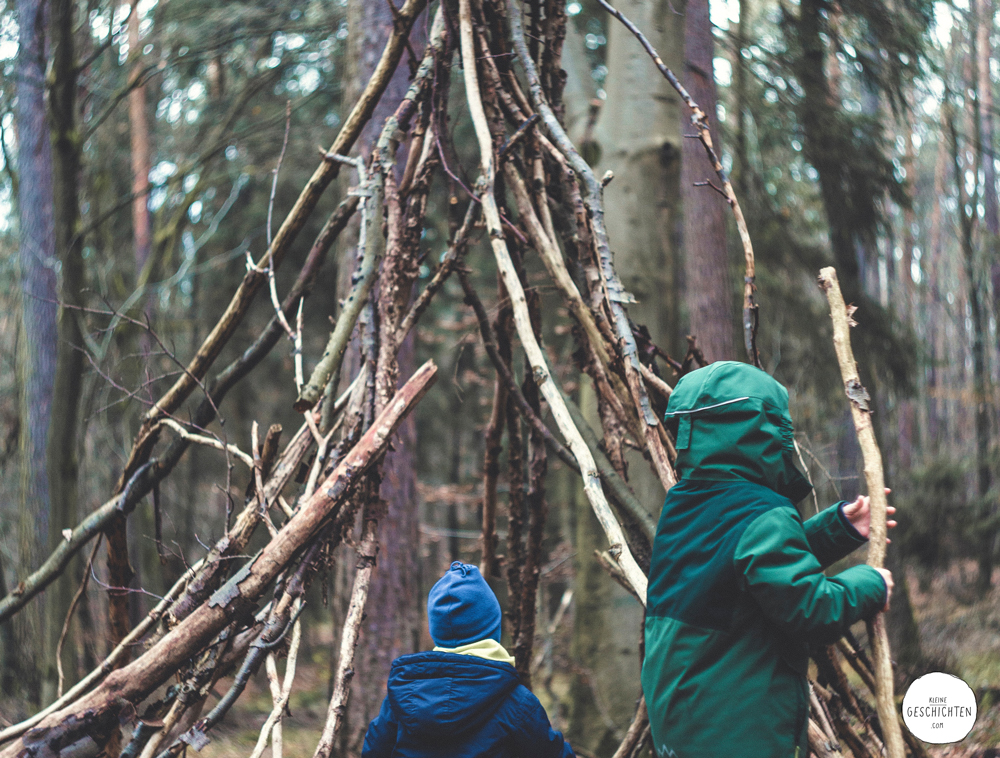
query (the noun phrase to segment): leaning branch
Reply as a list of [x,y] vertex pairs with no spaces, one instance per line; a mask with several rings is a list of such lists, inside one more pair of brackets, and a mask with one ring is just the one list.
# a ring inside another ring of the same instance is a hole
[[329,758],[337,734],[344,721],[354,670],[353,664],[373,572],[375,567],[378,548],[377,541],[377,519],[374,513],[375,504],[369,500],[364,506],[362,535],[358,550],[358,562],[348,609],[342,633],[333,692],[328,708],[327,716],[321,736],[314,753],[314,758]]
[[[865,477],[869,494],[871,511],[871,524],[868,553],[868,564],[881,569],[885,559],[887,530],[886,516],[887,506],[882,459],[871,421],[870,396],[861,383],[850,341],[849,313],[840,289],[836,271],[833,267],[826,267],[820,271],[819,283],[826,295],[830,306],[836,353],[863,457]],[[869,635],[872,642],[876,687],[876,705],[889,758],[903,758],[905,754],[903,740],[894,703],[892,665],[884,613],[878,613],[868,625]]]

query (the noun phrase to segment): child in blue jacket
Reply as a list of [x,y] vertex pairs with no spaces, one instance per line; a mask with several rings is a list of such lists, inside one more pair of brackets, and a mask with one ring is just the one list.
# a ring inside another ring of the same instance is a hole
[[571,758],[575,755],[562,734],[552,729],[545,711],[533,693],[521,684],[513,659],[500,644],[502,615],[498,600],[476,567],[456,561],[430,591],[427,603],[428,624],[435,648],[431,651],[402,656],[391,664],[387,693],[378,716],[371,722],[364,740],[362,758]]

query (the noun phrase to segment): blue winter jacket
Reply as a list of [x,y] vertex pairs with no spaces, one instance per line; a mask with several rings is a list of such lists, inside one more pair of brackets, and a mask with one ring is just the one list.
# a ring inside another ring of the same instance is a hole
[[392,662],[387,693],[379,714],[371,723],[365,737],[361,758],[574,758],[572,750],[561,734],[551,728],[547,715],[535,695],[521,684],[515,668],[509,664],[468,655],[432,651],[403,656]]

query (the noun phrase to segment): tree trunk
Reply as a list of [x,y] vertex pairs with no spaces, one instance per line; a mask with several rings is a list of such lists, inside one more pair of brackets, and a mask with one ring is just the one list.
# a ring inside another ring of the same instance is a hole
[[[605,218],[614,247],[615,267],[626,290],[638,301],[627,306],[630,319],[647,327],[654,342],[667,351],[684,350],[679,314],[680,268],[676,247],[680,230],[681,115],[682,101],[630,32],[612,19],[608,28],[607,75],[604,86],[607,96],[594,129],[598,175],[610,170],[615,176],[605,191]],[[577,582],[574,600],[573,656],[578,668],[573,677],[571,693],[570,739],[599,754],[613,754],[618,742],[611,743],[616,730],[624,732],[633,717],[635,700],[639,692],[639,662],[635,642],[642,634],[642,608],[604,573],[593,557],[593,549],[605,543],[592,513],[577,509]],[[683,0],[629,0],[615,5],[644,32],[672,71],[682,71],[684,37]],[[629,451],[629,482],[639,499],[657,514],[664,497],[663,487],[645,460]],[[589,417],[594,428],[601,428],[596,407]]]
[[[129,94],[129,112],[133,198],[132,205],[132,215],[135,264],[137,274],[143,270],[149,257],[151,246],[151,220],[148,205],[147,183],[151,165],[151,149],[146,107],[146,86],[142,85],[134,88]],[[140,74],[142,65],[142,51],[140,46],[138,0],[132,0],[128,26],[130,70],[129,76],[132,81]],[[217,82],[219,74],[210,76],[212,95],[219,89]],[[213,59],[212,63],[218,69],[217,61]]]
[[[620,23],[609,24],[606,84],[607,97],[594,130],[600,149],[599,174],[611,169],[615,177],[605,191],[605,209],[610,239],[614,241],[615,265],[624,286],[639,301],[628,306],[629,315],[637,323],[646,325],[655,343],[668,350],[681,348],[683,340],[679,330],[677,236],[680,231],[679,188],[682,137],[680,127],[682,104],[677,94],[653,64],[631,33]],[[665,0],[633,0],[618,4],[623,13],[642,29],[673,71],[681,70],[684,28],[677,15],[684,12],[684,4]]]
[[852,221],[842,167],[842,156],[836,146],[851,137],[840,134],[842,125],[837,117],[838,111],[825,68],[826,48],[823,42],[822,20],[823,4],[820,0],[803,0],[795,27],[801,51],[796,70],[804,95],[800,100],[799,118],[805,135],[805,156],[818,172],[821,195],[828,222],[830,243],[846,302],[857,302],[862,293],[862,279],[863,269],[858,253]]
[[[731,282],[726,241],[726,200],[708,186],[694,186],[712,177],[712,170],[701,144],[695,139],[683,139],[682,144],[681,177],[681,195],[683,203],[683,236],[685,288],[691,334],[697,337],[697,344],[709,361],[734,359],[734,304],[735,294]],[[685,13],[684,62],[684,86],[707,115],[711,126],[713,142],[721,152],[716,117],[716,90],[713,72],[714,47],[708,0],[688,0]],[[686,108],[680,114],[682,133],[693,132]]]
[[[641,692],[639,677],[641,662],[635,642],[642,631],[643,612],[641,605],[606,574],[595,557],[595,551],[605,549],[607,539],[577,478],[574,484],[575,537],[573,623],[570,653],[572,664],[569,717],[567,736],[570,742],[597,755],[613,754],[634,715],[634,704]],[[599,428],[596,394],[589,379],[581,377],[579,404],[582,412],[594,428]]]
[[[361,742],[368,724],[377,714],[385,694],[390,665],[394,658],[418,650],[420,628],[419,518],[416,492],[415,421],[409,417],[400,429],[391,451],[386,455],[380,494],[388,506],[384,518],[380,519],[378,564],[373,574],[366,612],[355,657],[356,674],[353,678],[344,735],[349,750],[360,752]],[[364,0],[349,4],[350,53],[349,72],[352,90],[360,92],[369,79],[393,27],[390,5],[382,0]],[[409,83],[409,69],[404,58],[397,69],[372,117],[359,138],[358,147],[362,154],[369,155],[388,115],[393,113],[405,94]],[[411,334],[401,347],[398,357],[399,375],[407,378],[413,371],[415,334]],[[348,259],[341,268],[342,282],[347,283],[356,268],[352,248],[345,248]],[[412,49],[421,51],[424,22],[418,20],[411,35]],[[350,361],[345,359],[341,378],[349,382],[354,374],[348,373]],[[405,165],[405,151],[403,147],[401,162]]]
[[[76,119],[77,66],[74,48],[74,3],[70,0],[52,0],[52,63],[50,101],[53,159],[55,235],[62,276],[58,328],[58,351],[48,449],[51,508],[49,548],[54,550],[63,539],[62,531],[77,524],[78,421],[83,372],[82,336],[79,325],[82,315],[76,308],[83,304],[84,273],[80,229],[79,185],[81,146]],[[71,602],[80,573],[78,561],[75,571],[64,572],[47,592],[43,702],[55,699],[57,678],[55,652],[65,616]],[[63,669],[69,672],[72,657],[63,651]]]
[[[56,248],[53,208],[52,152],[44,102],[46,62],[45,47],[47,16],[42,0],[19,0],[17,7],[19,23],[18,92],[15,110],[19,149],[19,261],[21,281],[23,337],[18,355],[21,377],[21,427],[19,445],[21,455],[19,525],[19,575],[25,576],[38,566],[48,542],[50,497],[47,469],[47,448],[58,346]],[[34,668],[41,664],[41,611],[36,604],[14,621],[20,652],[17,661],[21,684],[32,699],[37,698],[40,679]]]

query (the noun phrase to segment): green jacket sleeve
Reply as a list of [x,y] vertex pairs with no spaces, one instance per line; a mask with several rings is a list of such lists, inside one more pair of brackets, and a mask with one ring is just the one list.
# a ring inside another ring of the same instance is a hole
[[885,604],[887,585],[875,569],[865,565],[853,567],[830,578],[823,574],[821,565],[810,549],[805,530],[793,508],[778,507],[771,509],[754,520],[739,540],[734,556],[735,569],[742,575],[747,589],[769,620],[790,635],[817,643],[834,642],[855,622],[871,616]]
[[867,539],[861,536],[850,523],[844,514],[842,508],[845,503],[842,501],[827,508],[804,522],[803,526],[810,549],[824,569],[852,552],[866,543]]

